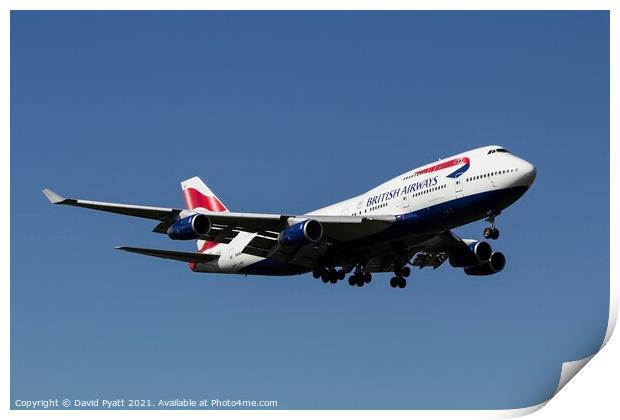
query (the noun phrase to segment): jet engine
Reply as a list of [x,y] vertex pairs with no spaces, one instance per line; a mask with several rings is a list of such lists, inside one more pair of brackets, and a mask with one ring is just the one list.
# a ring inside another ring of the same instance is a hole
[[179,240],[187,240],[198,239],[199,237],[207,235],[211,227],[211,221],[205,214],[195,214],[194,215],[186,217],[177,221],[167,229],[167,233],[170,239]]
[[323,237],[323,229],[321,224],[315,220],[310,219],[299,223],[297,223],[281,231],[278,236],[278,241],[281,246],[299,246],[311,242],[317,242]]
[[503,253],[497,251],[493,251],[488,261],[478,265],[464,268],[464,272],[468,275],[490,275],[502,271],[506,264],[506,259]]
[[454,267],[466,267],[475,266],[488,261],[492,254],[492,249],[488,242],[482,241],[470,243],[467,248],[452,254],[449,259],[449,263]]

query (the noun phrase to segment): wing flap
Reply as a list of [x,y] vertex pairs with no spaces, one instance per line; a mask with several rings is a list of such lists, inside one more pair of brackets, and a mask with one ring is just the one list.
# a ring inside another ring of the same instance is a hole
[[434,253],[420,252],[415,255],[412,265],[421,268],[427,267],[431,267],[434,269],[438,268],[448,258],[448,254],[443,252],[438,253]]

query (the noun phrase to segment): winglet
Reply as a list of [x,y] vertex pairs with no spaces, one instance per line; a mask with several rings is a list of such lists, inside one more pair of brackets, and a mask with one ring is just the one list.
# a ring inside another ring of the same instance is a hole
[[57,194],[51,190],[46,188],[47,189],[43,189],[43,192],[50,202],[50,203],[55,204],[59,204],[67,200],[63,197]]

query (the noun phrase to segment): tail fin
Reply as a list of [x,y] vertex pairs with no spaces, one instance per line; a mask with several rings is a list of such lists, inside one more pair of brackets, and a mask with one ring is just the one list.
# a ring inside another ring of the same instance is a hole
[[[187,208],[191,210],[197,209],[201,209],[214,212],[226,212],[230,211],[226,207],[208,187],[199,177],[194,177],[181,182],[181,184]],[[209,241],[197,240],[197,248],[200,253],[205,253],[210,249],[218,245],[218,243]]]
[[194,177],[181,182],[187,208],[191,210],[199,208],[209,211],[218,212],[226,212],[230,211],[226,207],[215,195],[199,177]]

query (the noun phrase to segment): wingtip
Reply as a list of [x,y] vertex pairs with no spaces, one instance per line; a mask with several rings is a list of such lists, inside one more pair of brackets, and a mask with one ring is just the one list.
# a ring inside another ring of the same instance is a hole
[[66,199],[53,191],[49,189],[45,188],[47,189],[43,189],[43,193],[52,204],[57,204],[62,203]]

